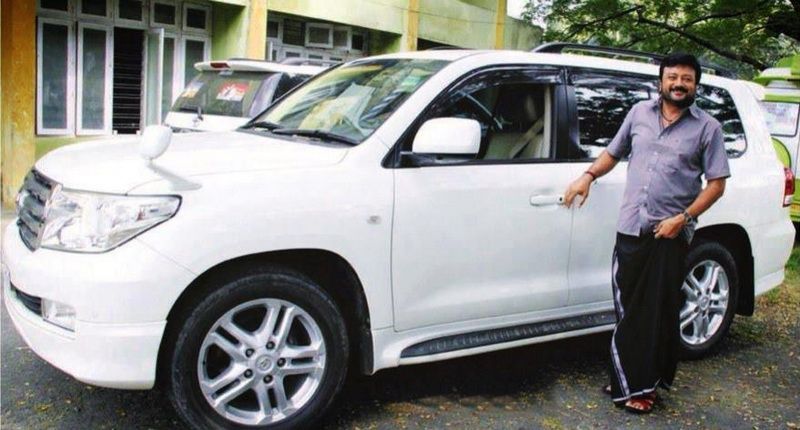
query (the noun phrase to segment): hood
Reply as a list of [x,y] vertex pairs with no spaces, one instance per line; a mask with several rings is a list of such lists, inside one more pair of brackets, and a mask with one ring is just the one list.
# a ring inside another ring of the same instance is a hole
[[110,139],[69,145],[49,153],[36,163],[37,170],[67,188],[112,193],[125,193],[137,186],[148,182],[165,179],[163,172],[186,178],[202,175],[272,169],[303,168],[331,165],[340,162],[347,152],[347,148],[325,146],[299,141],[290,141],[251,133],[233,132],[188,133],[173,134],[171,144],[163,155],[153,161],[153,168],[139,154],[139,137]]

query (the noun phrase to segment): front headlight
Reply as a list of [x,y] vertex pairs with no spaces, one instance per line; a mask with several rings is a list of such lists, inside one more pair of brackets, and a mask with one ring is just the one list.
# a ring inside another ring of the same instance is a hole
[[176,196],[133,196],[105,194],[68,190],[57,188],[53,193],[48,203],[46,217],[39,246],[50,249],[94,253],[107,251],[120,245],[152,227],[172,217],[177,211],[180,204],[180,198]]

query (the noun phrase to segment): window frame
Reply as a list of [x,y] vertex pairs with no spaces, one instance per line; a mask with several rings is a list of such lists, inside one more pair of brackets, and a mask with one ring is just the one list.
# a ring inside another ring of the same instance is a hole
[[[487,66],[472,70],[455,79],[430,102],[420,112],[401,135],[381,162],[382,167],[392,169],[432,167],[481,166],[552,163],[565,162],[556,157],[559,143],[562,139],[563,106],[558,101],[560,89],[565,86],[565,67],[560,65],[540,64],[505,64]],[[550,112],[551,116],[550,123],[551,128],[549,132],[551,151],[551,158],[527,159],[495,159],[465,160],[453,163],[422,162],[415,165],[408,165],[403,162],[403,154],[410,153],[405,149],[413,140],[422,124],[450,98],[462,87],[474,79],[480,79],[487,75],[505,71],[522,72],[536,70],[554,70],[555,81],[550,83],[531,81],[530,84],[546,85],[550,87]]]
[[[305,42],[304,46],[311,48],[318,48],[333,49],[333,37],[334,25],[325,23],[315,22],[305,22]],[[310,41],[310,33],[312,28],[323,29],[328,30],[328,43],[316,43]]]
[[[102,135],[111,134],[112,125],[113,95],[113,26],[94,23],[80,22],[77,27],[77,48],[76,52],[77,58],[75,97],[76,102],[75,121],[75,135]],[[102,30],[106,32],[104,87],[104,102],[103,121],[104,125],[102,129],[93,129],[83,128],[82,124],[83,116],[83,99],[82,94],[84,81],[83,76],[83,29],[89,29]]]
[[[180,17],[181,8],[177,5],[175,0],[151,0],[149,7],[149,28],[162,28],[176,32],[180,30],[181,16]],[[175,20],[174,24],[167,24],[155,22],[155,4],[171,5],[175,10]]]
[[[346,52],[352,50],[352,40],[353,30],[351,26],[345,26],[335,25],[331,34],[331,42],[332,46],[331,49],[338,50],[343,50]],[[347,34],[346,41],[346,45],[342,46],[335,45],[335,31],[345,31]]]
[[188,34],[184,34],[178,39],[179,41],[180,48],[176,48],[176,55],[178,55],[179,63],[176,70],[180,70],[180,79],[178,80],[173,79],[174,84],[173,87],[173,94],[172,103],[173,103],[184,87],[188,84],[185,80],[186,45],[188,41],[196,41],[204,43],[203,56],[202,62],[209,61],[211,51],[210,49],[211,41],[210,37],[206,36]]
[[277,37],[271,37],[267,34],[267,41],[274,41],[278,43],[281,43],[283,39],[283,17],[268,17],[268,23],[273,22],[277,23],[278,27],[278,33]]
[[[71,20],[46,17],[38,17],[37,21],[36,50],[37,61],[36,86],[36,135],[74,135],[76,118],[75,113],[75,102],[76,94],[74,90],[76,83],[76,73],[75,69],[76,55],[76,48],[75,23]],[[67,76],[66,85],[66,128],[45,128],[43,124],[42,87],[43,82],[42,69],[43,58],[42,51],[42,29],[44,24],[67,26],[67,68],[65,72]]]
[[[368,32],[363,30],[354,30],[351,28],[350,36],[348,40],[348,51],[354,53],[358,54],[362,54],[368,50]],[[362,49],[357,49],[353,48],[352,41],[352,37],[357,34],[363,38],[363,44]]]
[[106,14],[102,16],[100,15],[87,14],[82,12],[82,7],[84,0],[76,0],[76,5],[75,10],[77,19],[100,20],[108,20],[113,19],[114,15],[114,11],[115,7],[114,4],[119,2],[116,0],[105,0],[106,6]]
[[149,22],[149,13],[150,9],[147,5],[147,0],[142,0],[141,10],[142,8],[142,20],[140,21],[133,20],[121,17],[120,12],[120,0],[114,0],[114,13],[113,18],[116,26],[128,28],[141,29],[145,30],[149,28],[148,24]]
[[[210,34],[211,30],[211,8],[210,4],[202,4],[191,2],[183,2],[181,26],[182,31],[188,34],[191,33]],[[187,24],[188,9],[191,8],[205,11],[205,24],[203,29],[192,27],[188,27]]]
[[[176,32],[165,31],[163,36],[164,42],[163,54],[166,54],[166,40],[172,38],[173,42],[172,79],[170,85],[170,98],[167,112],[161,111],[162,122],[180,94],[185,86],[183,72],[184,58],[183,60],[184,45],[183,38]],[[164,89],[165,83],[163,74],[164,72],[163,67],[166,63],[162,59],[162,94]],[[176,74],[179,74],[178,79],[176,79]],[[159,95],[160,102],[162,95]]]
[[73,14],[75,10],[75,4],[76,0],[67,0],[67,11],[62,11],[55,9],[51,9],[42,7],[41,4],[42,0],[36,0],[37,12],[37,17],[68,18],[72,18]]

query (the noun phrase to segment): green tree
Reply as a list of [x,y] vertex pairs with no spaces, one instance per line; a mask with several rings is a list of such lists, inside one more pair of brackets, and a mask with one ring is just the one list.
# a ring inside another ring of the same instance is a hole
[[624,48],[665,54],[676,51],[693,53],[702,59],[734,70],[744,77],[748,77],[770,66],[781,57],[800,51],[800,0],[556,0],[529,0],[522,17],[533,22],[544,22],[546,26],[544,40],[583,43]]

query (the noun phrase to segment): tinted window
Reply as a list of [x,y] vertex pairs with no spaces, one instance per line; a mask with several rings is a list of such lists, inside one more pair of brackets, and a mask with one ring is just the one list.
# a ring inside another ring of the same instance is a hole
[[706,85],[700,85],[697,92],[696,105],[718,120],[722,127],[726,151],[729,158],[735,158],[740,156],[746,151],[746,139],[742,123],[733,100],[727,91],[723,89]]
[[[588,158],[596,158],[614,137],[631,107],[639,101],[658,97],[657,78],[626,76],[591,72],[579,73],[573,77],[577,106],[580,146],[586,153]],[[722,126],[726,150],[729,158],[741,156],[746,150],[746,141],[743,126],[732,98],[726,90],[706,85],[699,85],[697,92],[696,105],[718,120]]]
[[655,79],[633,77],[596,73],[588,73],[575,76],[573,80],[575,87],[579,133],[579,145],[588,158],[596,158],[611,141],[616,134],[631,107],[637,102],[658,96],[657,88]]

